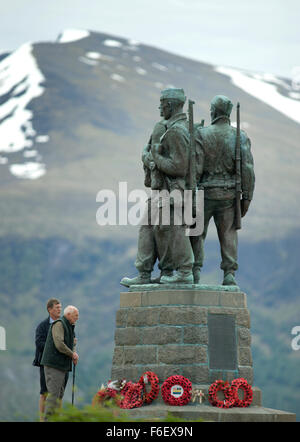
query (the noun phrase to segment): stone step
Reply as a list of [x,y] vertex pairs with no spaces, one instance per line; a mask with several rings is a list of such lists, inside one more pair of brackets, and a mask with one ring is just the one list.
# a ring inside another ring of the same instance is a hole
[[136,409],[126,410],[133,421],[137,419],[144,419],[153,422],[159,419],[166,419],[168,412],[180,419],[195,421],[201,419],[210,422],[296,422],[296,414],[284,411],[261,407],[262,406],[252,405],[246,408],[235,407],[228,409],[223,409],[203,404],[199,405],[173,406],[158,404],[149,404]]

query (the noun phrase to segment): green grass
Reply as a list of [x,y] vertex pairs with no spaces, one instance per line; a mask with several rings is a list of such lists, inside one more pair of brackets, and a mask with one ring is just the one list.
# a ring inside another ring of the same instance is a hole
[[[63,407],[56,410],[54,414],[49,417],[48,422],[149,422],[149,419],[133,419],[127,412],[108,402],[107,401],[105,406],[98,406],[86,405],[80,408],[67,404]],[[150,421],[153,422],[191,422],[191,421],[174,416],[172,413],[168,412],[165,418],[156,418]],[[202,419],[192,421],[195,422],[202,422]]]

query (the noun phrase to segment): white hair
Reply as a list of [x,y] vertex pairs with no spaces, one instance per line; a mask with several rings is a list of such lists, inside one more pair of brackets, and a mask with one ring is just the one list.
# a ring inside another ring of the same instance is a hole
[[65,316],[76,311],[78,311],[78,310],[75,306],[71,305],[67,305],[69,306],[65,307],[64,312],[64,316]]

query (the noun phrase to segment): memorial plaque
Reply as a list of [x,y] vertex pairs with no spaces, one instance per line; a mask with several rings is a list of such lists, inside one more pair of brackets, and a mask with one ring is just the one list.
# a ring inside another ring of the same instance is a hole
[[209,314],[208,316],[209,356],[209,369],[228,370],[237,370],[237,349],[235,325],[235,318],[233,315],[219,314]]

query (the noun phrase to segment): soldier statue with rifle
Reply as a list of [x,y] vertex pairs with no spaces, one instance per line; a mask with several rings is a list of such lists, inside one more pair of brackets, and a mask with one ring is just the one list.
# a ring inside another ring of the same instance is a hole
[[207,127],[198,127],[195,134],[197,161],[200,177],[197,181],[198,188],[204,189],[204,230],[202,235],[193,238],[193,248],[195,260],[194,265],[194,277],[198,283],[200,279],[200,272],[203,265],[204,255],[204,241],[206,237],[210,218],[214,218],[220,244],[222,261],[220,266],[224,273],[223,285],[236,285],[235,272],[238,268],[237,257],[237,247],[238,241],[237,230],[241,228],[241,219],[247,212],[253,195],[255,179],[250,140],[244,131],[240,131],[239,104],[237,108],[237,128],[232,127],[230,123],[230,116],[233,104],[226,96],[216,95],[211,102],[211,125]]
[[[139,273],[136,277],[132,278],[123,277],[121,284],[128,287],[134,285],[151,283],[151,274],[157,257],[161,271],[160,283],[179,283],[188,284],[193,283],[193,253],[189,238],[186,234],[186,227],[183,222],[179,224],[174,222],[175,212],[179,213],[171,197],[166,203],[162,198],[151,197],[148,201],[148,221],[140,227],[139,232],[137,256],[135,265]],[[143,153],[143,161],[146,172],[146,185],[151,186],[152,190],[165,191],[169,195],[176,190],[181,196],[187,188],[190,154],[190,138],[187,117],[183,111],[183,107],[186,100],[183,89],[169,88],[162,91],[160,99],[160,109],[163,120],[155,127],[151,139]],[[165,204],[170,212],[170,224],[161,221]],[[152,224],[152,213],[158,210],[159,223]],[[177,271],[174,275],[173,270]]]

